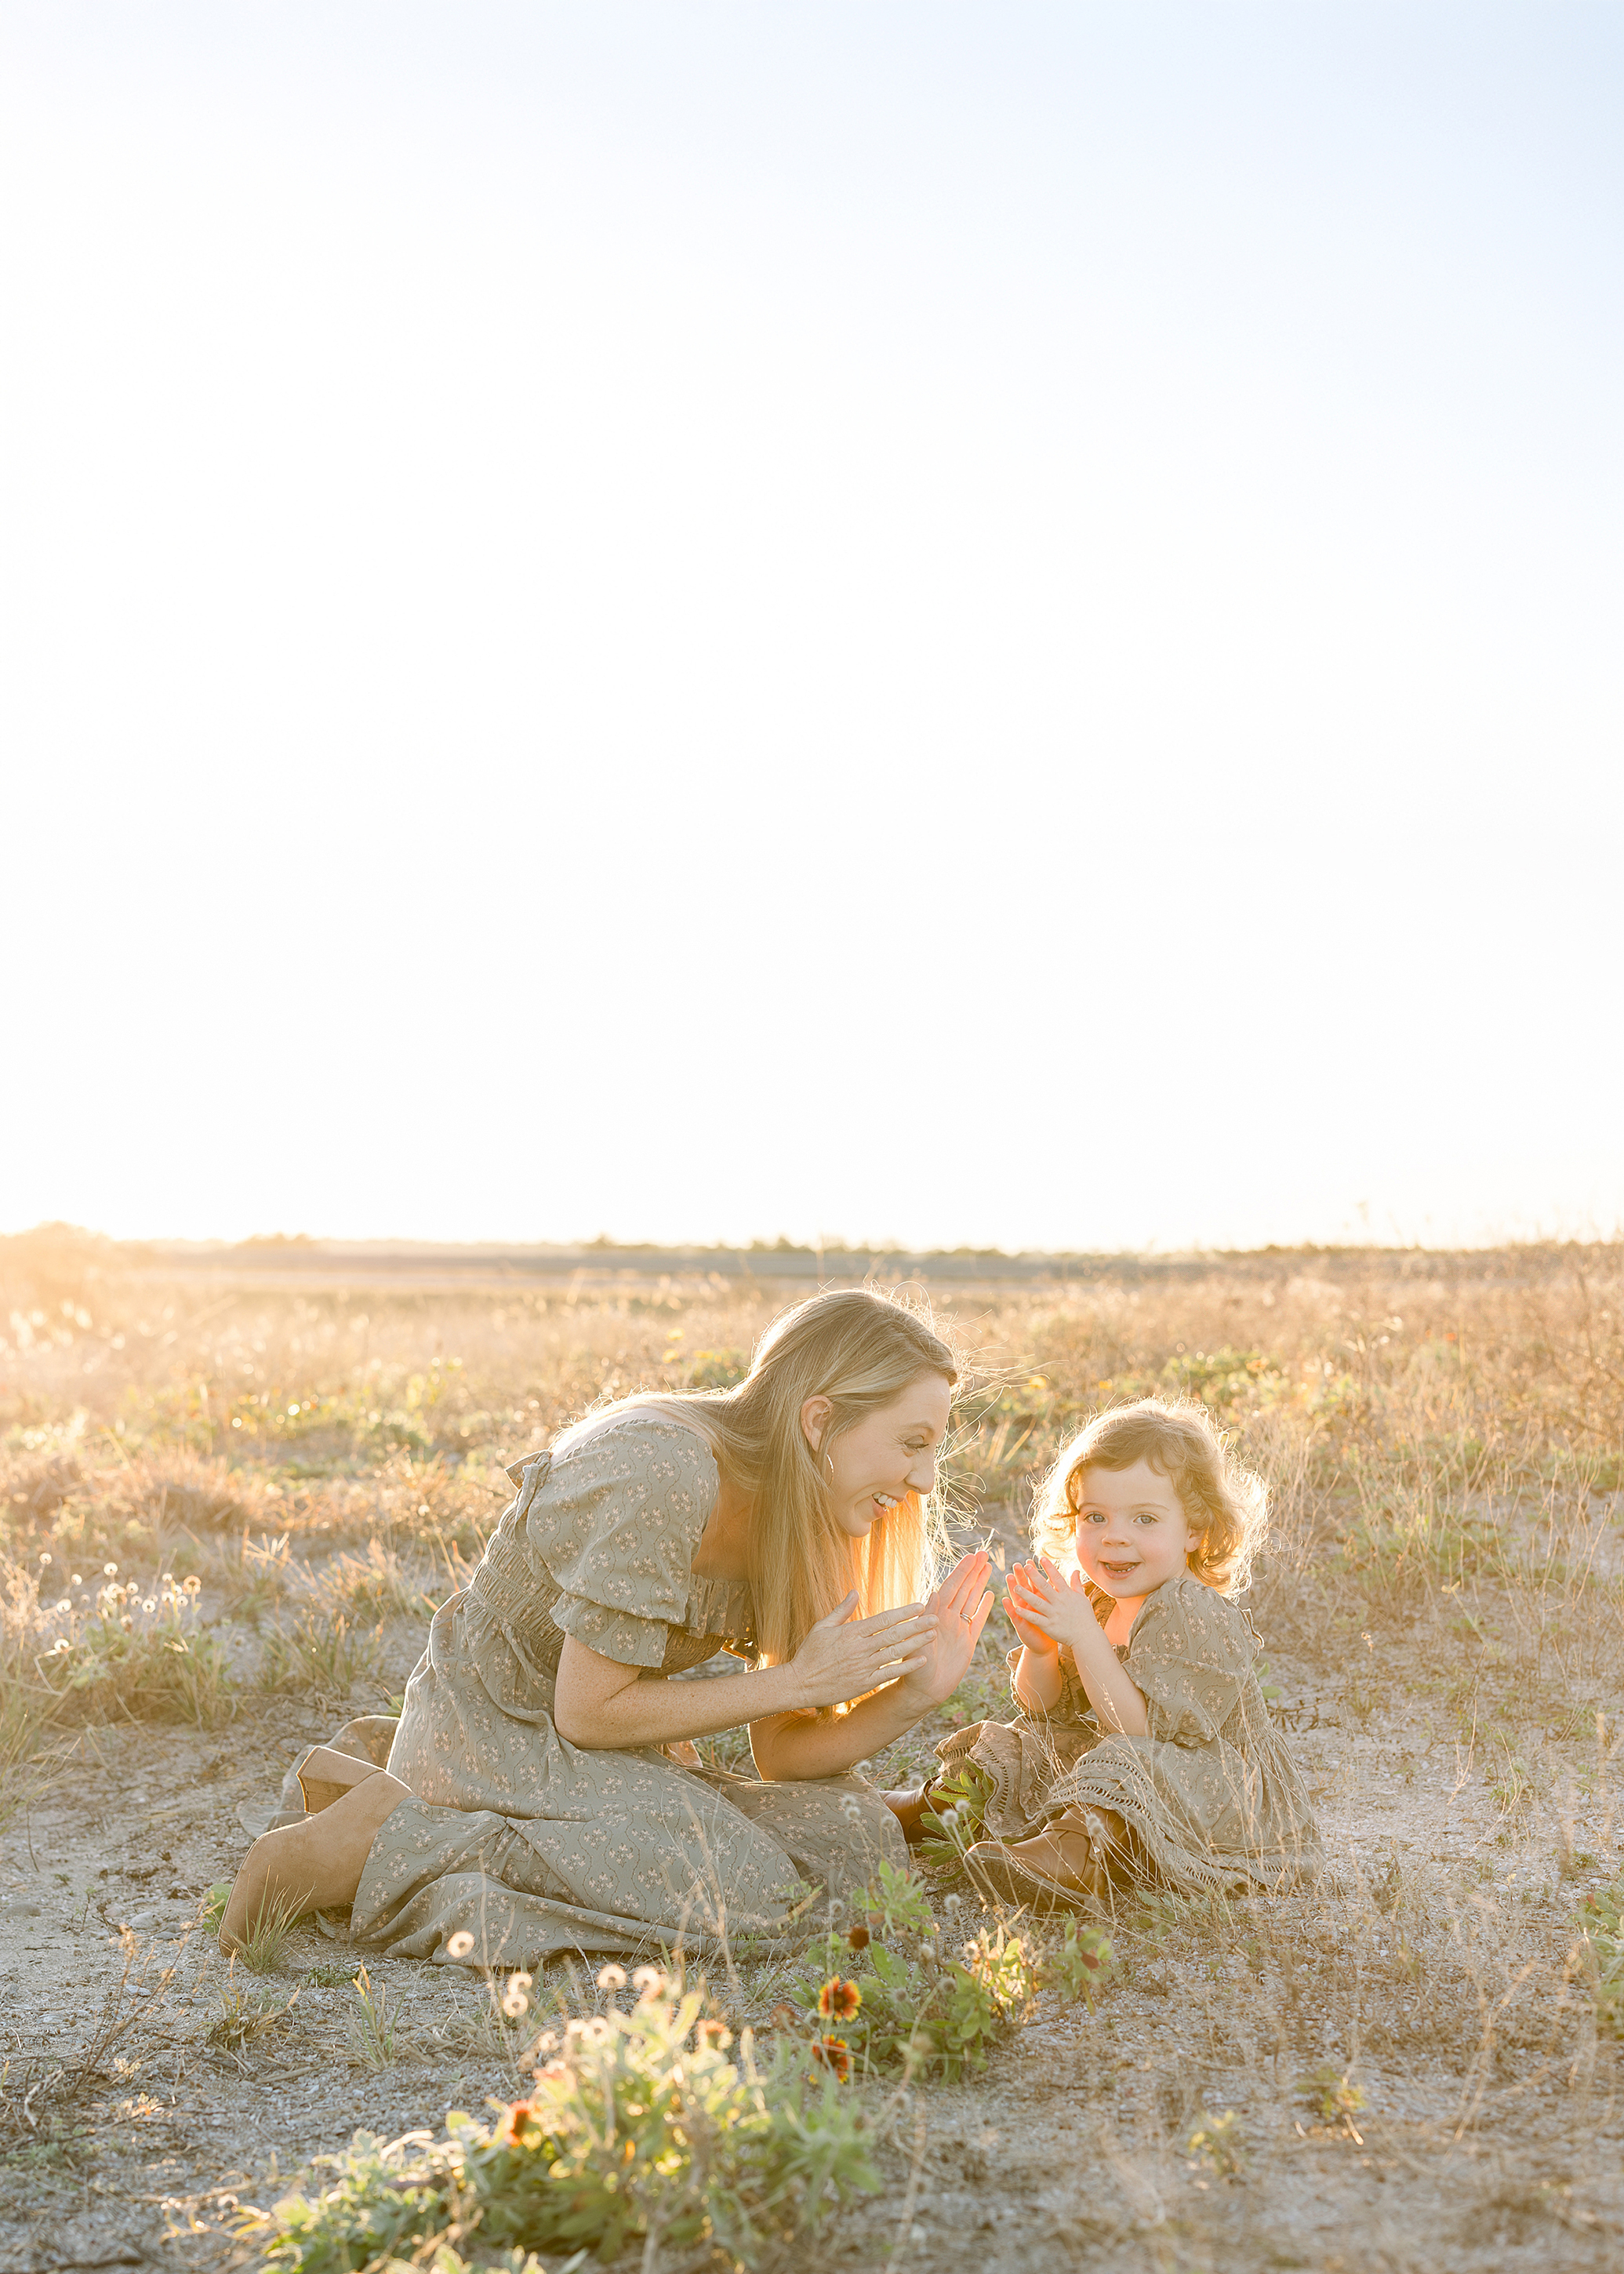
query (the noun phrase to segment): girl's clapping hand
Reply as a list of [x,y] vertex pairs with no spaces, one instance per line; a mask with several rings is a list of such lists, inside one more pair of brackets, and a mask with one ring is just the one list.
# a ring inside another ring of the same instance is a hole
[[1024,1648],[1040,1657],[1050,1657],[1057,1654],[1058,1644],[1034,1623],[1022,1606],[1023,1599],[1017,1594],[1017,1587],[1029,1570],[1026,1565],[1019,1562],[1011,1567],[1008,1577],[1004,1608]]
[[1048,1655],[1064,1642],[1076,1648],[1079,1640],[1099,1632],[1098,1623],[1080,1572],[1073,1572],[1069,1578],[1046,1556],[1032,1563],[1016,1564],[1010,1572],[1006,1605],[1011,1623],[1026,1647]]

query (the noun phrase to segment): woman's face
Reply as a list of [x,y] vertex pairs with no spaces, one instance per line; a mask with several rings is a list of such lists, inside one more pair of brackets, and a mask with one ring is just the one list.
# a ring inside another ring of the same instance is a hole
[[1124,1470],[1086,1467],[1077,1482],[1077,1556],[1083,1575],[1114,1598],[1132,1600],[1147,1595],[1184,1567],[1188,1553],[1197,1542],[1171,1482],[1141,1459]]
[[[820,1464],[838,1524],[851,1538],[861,1538],[910,1491],[927,1495],[935,1486],[936,1455],[948,1427],[951,1403],[951,1386],[942,1375],[927,1373],[918,1377],[895,1399],[836,1436]],[[804,1403],[800,1419],[810,1446],[818,1452],[831,1410],[828,1399],[816,1397]]]

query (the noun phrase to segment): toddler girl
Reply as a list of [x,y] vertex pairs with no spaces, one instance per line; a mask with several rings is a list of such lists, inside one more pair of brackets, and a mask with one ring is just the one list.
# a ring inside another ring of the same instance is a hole
[[1040,1500],[1033,1532],[1039,1555],[1011,1571],[1006,1606],[1022,1646],[1010,1655],[1019,1721],[967,1728],[937,1749],[950,1772],[972,1760],[992,1778],[984,1838],[966,1852],[966,1869],[979,1892],[993,1900],[1043,1908],[1082,1905],[1134,1879],[1188,1890],[1252,1885],[1275,1892],[1313,1876],[1320,1864],[1319,1834],[1298,1774],[1271,1726],[1252,1668],[1257,1645],[1246,1616],[1234,1605],[1267,1523],[1262,1481],[1228,1463],[1223,1443],[1201,1407],[1148,1398],[1099,1414],[1062,1452]]

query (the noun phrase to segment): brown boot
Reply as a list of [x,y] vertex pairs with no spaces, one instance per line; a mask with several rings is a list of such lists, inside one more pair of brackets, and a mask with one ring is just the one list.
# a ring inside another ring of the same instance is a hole
[[930,1779],[919,1788],[883,1792],[879,1797],[897,1818],[909,1849],[920,1849],[927,1836],[924,1818],[932,1812],[936,1780]]
[[383,1772],[380,1766],[326,1746],[313,1746],[299,1763],[296,1773],[306,1816],[323,1811],[361,1782]]
[[981,1841],[969,1848],[964,1858],[966,1873],[985,1901],[1040,1911],[1094,1909],[1106,1901],[1109,1893],[1109,1839],[1105,1827],[1091,1811],[1085,1816],[1070,1810],[1034,1837],[1018,1843]]
[[373,1769],[341,1796],[300,1823],[267,1833],[254,1842],[233,1884],[219,1932],[220,1948],[229,1955],[242,1950],[244,1937],[267,1916],[289,1918],[353,1901],[373,1839],[383,1822],[410,1793],[408,1787],[385,1772]]

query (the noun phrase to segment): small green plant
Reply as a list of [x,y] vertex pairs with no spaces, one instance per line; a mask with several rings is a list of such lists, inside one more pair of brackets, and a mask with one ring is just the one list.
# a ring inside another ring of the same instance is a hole
[[350,2039],[351,2065],[372,2071],[382,2070],[399,2058],[402,2050],[398,2018],[388,2011],[387,1985],[380,1982],[374,1988],[366,1967],[363,1964],[352,1979],[357,2006],[350,2017]]
[[1352,2082],[1350,2070],[1338,2068],[1334,2062],[1325,2062],[1301,2080],[1297,2090],[1321,2124],[1343,2127],[1357,2142],[1360,2137],[1352,2120],[1367,2105],[1364,2090]]
[[1587,1894],[1579,1905],[1579,1920],[1598,2033],[1613,2038],[1624,2037],[1624,1876],[1623,1872],[1607,1885]]
[[425,2266],[463,2264],[433,2254],[436,2237],[463,2245],[477,2233],[480,2262],[505,2250],[514,2269],[530,2251],[613,2259],[642,2239],[649,2263],[663,2247],[674,2255],[707,2242],[740,2269],[807,2234],[835,2202],[879,2189],[862,2111],[831,2074],[809,2075],[804,2047],[789,2043],[763,2073],[747,2029],[738,2043],[701,1991],[648,1967],[633,1977],[639,1992],[634,2009],[569,2022],[560,2037],[542,2037],[531,2090],[485,2125],[454,2111],[440,2142],[412,2135],[391,2146],[360,2132],[344,2154],[320,2159],[328,2184],[289,2194],[271,2212],[263,2260],[280,2274],[348,2274],[400,2257]]
[[940,1780],[931,1794],[931,1808],[922,1821],[924,1835],[920,1850],[921,1861],[938,1869],[959,1866],[966,1850],[982,1836],[986,1804],[994,1788],[992,1778],[973,1763],[967,1762],[951,1778]]
[[885,1936],[900,1933],[928,1934],[935,1931],[929,1900],[925,1887],[916,1874],[882,1860],[876,1879],[864,1892],[856,1907],[865,1915],[869,1929]]
[[1060,1940],[1041,1946],[1036,1958],[1041,1986],[1053,1989],[1070,2002],[1082,1997],[1092,2007],[1094,1993],[1115,1969],[1116,1961],[1112,1945],[1103,1931],[1080,1922],[1076,1916],[1069,1914],[1064,1917]]
[[316,1965],[307,1970],[306,1984],[312,1988],[327,1989],[344,1987],[352,1984],[356,1978],[355,1970],[343,1965]]
[[1203,2111],[1186,2143],[1192,2167],[1199,2166],[1216,2178],[1226,2180],[1238,2177],[1245,2168],[1238,2114],[1230,2108],[1216,2118]]
[[279,1895],[264,1900],[256,1914],[246,1924],[236,1957],[250,1973],[262,1976],[275,1972],[281,1968],[288,1942],[303,1913],[302,1907],[294,1900]]
[[287,2018],[299,1997],[297,1988],[285,2000],[267,1999],[262,1992],[252,1992],[237,1982],[234,1973],[229,1973],[221,1994],[219,2015],[207,2031],[208,2043],[237,2052],[266,2037]]
[[1496,1738],[1492,1773],[1489,1781],[1489,1788],[1505,1816],[1514,1816],[1524,1809],[1532,1798],[1535,1788],[1533,1775],[1527,1764],[1504,1737]]
[[211,1886],[207,1893],[199,1916],[199,1924],[210,1935],[217,1935],[229,1899],[232,1882],[219,1882]]

